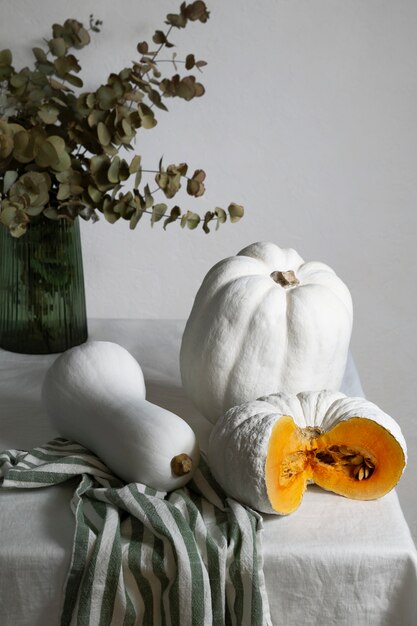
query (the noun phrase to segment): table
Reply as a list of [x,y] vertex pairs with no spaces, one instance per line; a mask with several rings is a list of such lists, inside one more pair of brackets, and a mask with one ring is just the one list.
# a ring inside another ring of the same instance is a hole
[[[264,570],[273,623],[277,626],[334,626],[417,626],[417,554],[394,490],[380,500],[370,502],[352,501],[313,487],[309,488],[299,509],[288,517],[265,516],[263,538]],[[59,622],[63,587],[70,558],[74,526],[69,504],[74,485],[64,485],[41,490],[0,492],[0,625],[5,626],[56,626]],[[124,346],[138,359],[144,371],[148,399],[177,413],[188,420],[197,433],[202,449],[206,447],[211,426],[188,401],[181,387],[178,363],[179,348],[184,322],[172,320],[89,320],[90,339],[114,341]],[[27,449],[43,443],[57,435],[49,425],[40,401],[40,389],[45,371],[56,355],[19,355],[0,350],[0,449],[13,448]],[[341,389],[350,395],[361,395],[362,391],[354,363],[350,359]]]

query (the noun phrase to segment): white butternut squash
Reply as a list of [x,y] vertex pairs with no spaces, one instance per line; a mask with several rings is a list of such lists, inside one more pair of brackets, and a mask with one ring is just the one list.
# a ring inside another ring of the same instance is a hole
[[114,473],[127,482],[140,482],[158,490],[169,491],[182,486],[191,478],[198,464],[199,450],[195,435],[189,425],[178,416],[145,400],[145,385],[141,367],[128,351],[116,344],[109,342],[90,341],[65,352],[53,363],[46,375],[42,390],[42,399],[53,426],[64,437],[78,442],[96,454]]

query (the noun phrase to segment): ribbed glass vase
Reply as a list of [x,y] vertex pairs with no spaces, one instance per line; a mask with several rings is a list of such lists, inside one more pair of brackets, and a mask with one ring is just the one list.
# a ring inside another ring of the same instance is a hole
[[0,347],[10,351],[29,354],[41,354],[61,352],[71,347],[84,342],[87,338],[87,327],[84,282],[80,233],[78,217],[73,225],[64,220],[53,221],[43,217],[39,222],[30,224],[26,234],[19,238],[12,238],[7,229],[0,226]]

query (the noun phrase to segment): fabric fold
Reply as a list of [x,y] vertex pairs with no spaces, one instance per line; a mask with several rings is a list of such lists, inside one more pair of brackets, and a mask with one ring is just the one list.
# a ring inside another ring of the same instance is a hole
[[124,484],[93,454],[78,444],[62,438],[58,438],[30,451],[11,450],[0,453],[0,487],[29,489],[52,486],[74,478],[78,481],[71,503],[75,521],[73,551],[64,594],[61,626],[147,626],[208,625],[267,626],[271,624],[263,571],[261,539],[262,517],[254,511],[227,497],[212,477],[204,457],[187,486],[167,494],[138,483]]

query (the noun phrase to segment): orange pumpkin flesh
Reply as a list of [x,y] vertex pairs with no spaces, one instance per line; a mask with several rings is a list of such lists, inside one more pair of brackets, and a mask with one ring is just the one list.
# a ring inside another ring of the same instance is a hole
[[365,500],[379,498],[391,490],[400,479],[405,463],[404,453],[400,445],[387,429],[367,418],[354,417],[338,423],[328,431],[324,432],[319,428],[312,427],[302,428],[298,427],[291,416],[283,416],[276,423],[271,432],[265,466],[265,478],[268,497],[274,510],[282,514],[289,514],[296,510],[300,504],[308,482],[313,482],[325,489],[350,498]]

